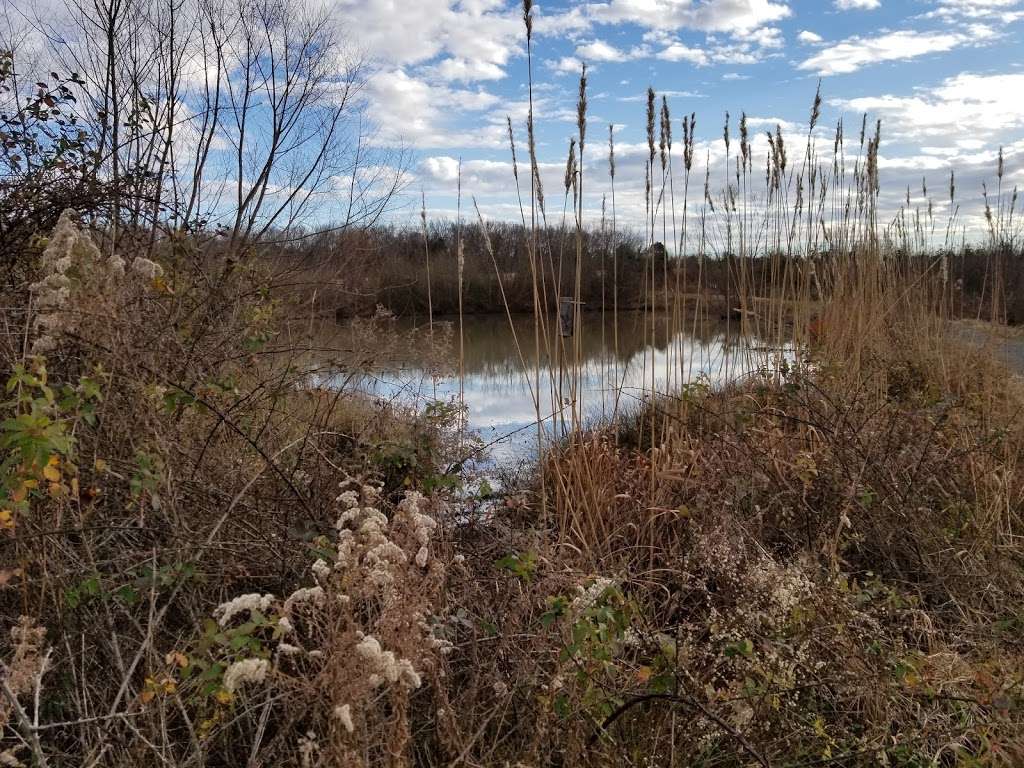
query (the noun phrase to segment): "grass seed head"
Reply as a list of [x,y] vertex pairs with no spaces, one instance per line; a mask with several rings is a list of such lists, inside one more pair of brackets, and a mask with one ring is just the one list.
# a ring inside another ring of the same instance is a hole
[[655,157],[655,93],[652,87],[649,87],[647,91],[647,137],[649,152],[649,161],[652,165]]

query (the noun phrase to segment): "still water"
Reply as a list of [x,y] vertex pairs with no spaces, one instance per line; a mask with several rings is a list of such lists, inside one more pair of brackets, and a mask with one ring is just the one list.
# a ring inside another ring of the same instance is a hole
[[[610,314],[583,313],[572,337],[562,337],[554,326],[540,339],[541,353],[538,371],[534,317],[493,315],[464,317],[460,344],[458,320],[435,321],[435,333],[441,334],[441,322],[451,323],[451,356],[457,361],[445,370],[432,370],[417,360],[415,352],[361,379],[357,385],[367,393],[385,400],[421,404],[440,401],[464,404],[467,428],[487,446],[490,459],[501,464],[531,457],[537,446],[537,399],[545,432],[554,436],[570,428],[575,421],[584,425],[634,410],[652,394],[675,394],[689,383],[700,382],[715,388],[769,365],[767,350],[749,337],[738,335],[737,323],[700,323],[695,330],[693,320],[673,323],[667,315],[620,312],[616,324]],[[426,332],[421,326],[417,332],[422,338]]]

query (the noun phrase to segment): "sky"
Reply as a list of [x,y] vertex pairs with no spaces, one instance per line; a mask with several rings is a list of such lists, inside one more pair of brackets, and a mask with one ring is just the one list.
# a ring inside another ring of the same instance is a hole
[[[851,153],[864,113],[883,122],[879,164],[884,212],[892,216],[910,193],[912,208],[927,206],[923,189],[936,201],[935,216],[946,220],[950,170],[955,171],[960,219],[974,238],[984,233],[982,181],[995,193],[998,151],[1005,152],[1003,187],[1024,186],[1024,0],[598,0],[572,3],[547,0],[535,4],[532,54],[537,147],[550,215],[560,216],[568,142],[577,132],[575,107],[581,66],[588,66],[588,122],[584,169],[584,222],[596,225],[608,190],[607,128],[613,126],[617,156],[616,210],[620,226],[644,226],[645,91],[650,87],[668,99],[675,139],[675,168],[680,168],[682,115],[696,113],[696,177],[703,180],[705,163],[711,163],[713,190],[725,186],[723,125],[729,112],[733,137],[744,112],[754,138],[754,168],[763,168],[767,152],[766,132],[780,126],[790,148],[803,144],[818,82],[824,102],[816,136],[830,154],[835,123],[842,117]],[[367,62],[362,104],[378,148],[406,150],[405,186],[388,215],[397,224],[418,225],[421,199],[433,219],[455,217],[460,163],[464,217],[475,217],[474,200],[486,219],[520,220],[506,121],[511,117],[521,164],[525,159],[528,72],[521,0],[288,0],[322,5],[348,53]],[[37,19],[60,19],[66,0],[0,0],[0,22],[29,29],[26,40],[45,48]],[[43,54],[39,65],[49,72],[50,62]]]
[[[816,87],[821,81],[823,135],[843,114],[848,137],[859,132],[862,112],[883,120],[880,165],[884,200],[894,209],[911,185],[912,202],[920,204],[923,178],[936,199],[948,198],[949,170],[956,169],[958,202],[974,225],[979,222],[982,179],[995,186],[997,151],[1004,146],[1007,187],[1024,181],[1024,0],[614,0],[568,3],[554,1],[536,4],[533,61],[538,148],[546,185],[559,210],[568,139],[576,133],[575,101],[581,64],[588,64],[589,96],[585,218],[594,221],[608,188],[607,131],[614,124],[619,163],[616,181],[621,222],[642,220],[645,138],[644,93],[649,86],[668,97],[679,153],[682,114],[697,112],[698,156],[710,151],[714,168],[722,151],[722,128],[727,110],[736,122],[743,111],[760,138],[754,149],[764,158],[763,132],[779,124],[792,141],[805,132]],[[491,0],[334,0],[333,13],[351,42],[375,64],[367,88],[369,113],[378,123],[377,141],[413,149],[406,193],[395,219],[417,217],[422,192],[431,216],[454,216],[456,180],[461,159],[464,198],[475,197],[486,218],[518,219],[505,115],[511,116],[522,156],[525,142],[527,63],[520,3]]]

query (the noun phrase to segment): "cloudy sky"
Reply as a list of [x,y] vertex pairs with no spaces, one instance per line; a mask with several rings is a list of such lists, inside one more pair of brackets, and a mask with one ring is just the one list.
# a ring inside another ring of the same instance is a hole
[[[551,190],[559,187],[569,137],[575,133],[575,91],[582,61],[589,65],[589,207],[595,216],[607,184],[605,136],[613,123],[620,153],[622,213],[642,211],[644,120],[643,94],[648,86],[668,96],[678,137],[683,113],[697,112],[698,154],[718,152],[725,113],[747,113],[752,129],[762,132],[778,123],[794,138],[804,128],[819,78],[824,100],[822,123],[830,126],[845,113],[848,136],[858,132],[861,112],[883,119],[882,182],[895,202],[912,182],[917,197],[924,176],[934,189],[948,184],[949,169],[957,170],[960,201],[969,209],[980,197],[983,177],[994,183],[997,148],[1004,145],[1009,184],[1024,182],[1024,0],[613,0],[573,3],[552,0],[535,6],[534,70],[539,149]],[[487,216],[517,218],[505,121],[510,114],[521,142],[526,111],[526,62],[520,3],[502,0],[335,0],[335,13],[352,39],[377,65],[367,92],[382,142],[401,142],[415,150],[406,216],[413,216],[422,190],[433,215],[452,213],[458,162],[463,161],[463,191],[476,197]]]
[[[585,220],[596,223],[608,185],[607,132],[614,125],[618,161],[616,187],[619,221],[640,225],[644,217],[645,95],[648,85],[667,97],[672,111],[678,170],[682,115],[697,113],[696,175],[702,179],[706,157],[711,161],[713,189],[724,185],[722,127],[728,111],[734,136],[743,111],[755,136],[754,168],[763,168],[767,147],[765,132],[780,125],[790,148],[801,145],[818,81],[824,100],[818,135],[830,153],[835,122],[842,116],[848,140],[859,132],[862,113],[883,121],[880,161],[884,207],[896,212],[910,187],[912,207],[923,206],[922,179],[944,218],[950,170],[955,170],[962,221],[977,234],[983,230],[981,191],[984,179],[994,190],[998,148],[1005,152],[1004,186],[1024,185],[1024,0],[601,0],[582,2],[545,0],[534,5],[533,73],[538,149],[551,214],[558,215],[568,141],[576,132],[575,102],[580,68],[585,61],[589,74],[588,144],[585,159]],[[460,160],[465,214],[475,197],[486,218],[519,219],[505,119],[511,116],[523,161],[527,107],[527,62],[520,0],[298,0],[323,6],[348,46],[371,64],[363,95],[377,145],[409,149],[407,185],[391,218],[416,225],[422,193],[432,217],[454,217]],[[59,18],[66,0],[0,0],[0,27],[23,25],[42,47],[37,20]]]

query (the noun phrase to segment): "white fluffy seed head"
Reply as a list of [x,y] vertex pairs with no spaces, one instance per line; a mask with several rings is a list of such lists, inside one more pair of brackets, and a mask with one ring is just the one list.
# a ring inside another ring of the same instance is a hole
[[236,662],[229,666],[223,677],[223,685],[226,690],[233,693],[245,684],[258,684],[263,683],[269,670],[268,660],[251,658]]
[[335,707],[333,713],[348,733],[353,733],[355,729],[351,711],[351,706],[348,704]]

